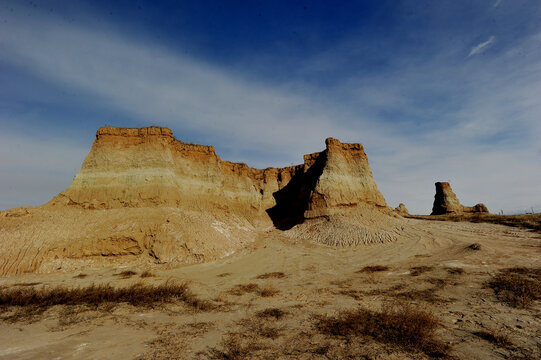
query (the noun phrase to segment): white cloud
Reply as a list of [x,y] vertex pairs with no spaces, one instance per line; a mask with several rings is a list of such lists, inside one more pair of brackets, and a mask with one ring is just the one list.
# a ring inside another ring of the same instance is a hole
[[483,52],[491,46],[494,42],[495,38],[494,36],[490,36],[488,40],[477,45],[472,48],[468,56],[469,57],[479,54]]
[[493,7],[497,7],[501,4],[503,0],[496,0],[493,6]]

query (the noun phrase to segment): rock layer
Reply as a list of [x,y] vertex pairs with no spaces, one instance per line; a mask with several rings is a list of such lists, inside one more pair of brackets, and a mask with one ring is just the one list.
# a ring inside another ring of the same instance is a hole
[[452,190],[450,184],[447,182],[435,182],[436,192],[431,215],[456,214],[471,213],[488,213],[487,207],[481,203],[471,207],[461,205],[456,195]]
[[[304,164],[281,168],[253,169],[244,164],[222,161],[213,147],[181,142],[175,139],[170,129],[159,127],[134,129],[103,127],[98,130],[91,150],[70,187],[41,207],[16,209],[0,212],[0,274],[76,268],[82,266],[104,266],[119,263],[190,263],[212,260],[229,254],[243,247],[273,227],[283,230],[293,229],[302,232],[308,228],[297,228],[307,223],[325,233],[326,229],[353,227],[354,241],[342,241],[339,234],[333,236],[342,244],[392,240],[393,236],[385,234],[380,225],[373,227],[375,217],[391,218],[384,198],[378,190],[362,145],[344,143],[328,137],[325,151],[304,156]],[[371,221],[345,221],[344,214],[368,209]],[[328,233],[320,242],[327,243],[332,234]]]

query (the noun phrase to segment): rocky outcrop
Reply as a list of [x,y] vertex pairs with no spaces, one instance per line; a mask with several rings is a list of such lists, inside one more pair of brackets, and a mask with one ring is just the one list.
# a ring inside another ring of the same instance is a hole
[[[346,144],[332,138],[326,139],[326,148],[322,152],[304,155],[304,164],[281,168],[253,169],[244,164],[220,160],[213,147],[181,142],[174,138],[171,129],[156,127],[135,129],[104,127],[98,130],[92,148],[70,187],[41,207],[16,209],[0,212],[0,274],[20,273],[25,271],[69,269],[85,266],[104,266],[119,263],[189,263],[213,260],[231,253],[253,241],[263,232],[275,227],[282,230],[304,231],[301,225],[316,224],[322,243],[343,242],[339,234],[328,229],[355,228],[353,237],[342,230],[350,244],[392,240],[393,236],[380,231],[384,226],[374,227],[380,217],[388,218],[390,210],[376,185],[362,144]],[[355,215],[343,217],[361,209],[368,211],[370,216]]]
[[408,216],[410,215],[408,210],[404,204],[402,203],[401,203],[394,209],[395,213],[396,213],[401,216]]
[[432,211],[431,215],[455,214],[472,213],[488,213],[487,207],[481,203],[471,207],[461,205],[457,197],[451,188],[450,184],[447,182],[435,182],[436,192]]

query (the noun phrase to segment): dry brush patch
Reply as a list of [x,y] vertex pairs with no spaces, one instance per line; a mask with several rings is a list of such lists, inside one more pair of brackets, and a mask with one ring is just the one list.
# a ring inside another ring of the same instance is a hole
[[537,268],[515,267],[502,270],[497,274],[488,282],[488,286],[493,289],[497,297],[503,302],[511,306],[519,308],[526,308],[533,304],[537,300],[541,299],[541,268]]
[[124,279],[129,278],[137,274],[137,272],[130,270],[126,270],[116,274],[112,274],[115,276],[119,276],[119,277]]
[[228,290],[227,293],[236,296],[241,296],[247,293],[252,293],[256,292],[260,290],[259,285],[255,283],[251,283],[247,284],[238,284]]
[[412,267],[410,270],[410,275],[413,276],[418,276],[426,272],[434,270],[432,266],[415,266],[417,267]]
[[151,272],[152,271],[146,270],[144,271],[140,274],[141,279],[142,278],[145,278],[152,277],[156,276]]
[[416,352],[421,352],[433,357],[445,357],[450,347],[436,338],[436,331],[440,325],[439,321],[432,313],[404,303],[385,304],[380,311],[374,311],[362,308],[343,311],[336,316],[321,317],[316,324],[316,329],[322,333],[334,336],[350,338],[355,337],[370,337],[377,341],[399,347],[407,351]]
[[286,276],[287,275],[283,272],[268,272],[270,273],[261,274],[256,277],[256,279],[265,279],[276,278],[274,279],[285,278]]
[[107,284],[96,285],[94,284],[84,287],[71,288],[62,286],[43,287],[8,288],[0,290],[0,308],[5,312],[10,309],[15,310],[15,314],[4,319],[14,321],[28,319],[41,314],[48,309],[56,305],[79,306],[87,306],[95,309],[104,305],[114,306],[121,303],[126,303],[134,306],[151,308],[156,305],[176,301],[180,301],[197,310],[209,310],[213,309],[213,304],[208,301],[200,299],[190,291],[187,284],[168,281],[160,285],[135,284],[130,286],[117,288]]
[[370,273],[388,271],[389,269],[389,267],[388,266],[378,265],[369,265],[371,266],[366,266],[360,270],[356,271],[356,273]]
[[448,221],[457,222],[488,223],[499,224],[514,227],[532,230],[541,233],[541,214],[537,214],[506,215],[484,214],[473,214],[469,215],[465,214],[461,215],[433,215],[429,216],[415,215],[407,216],[408,218],[412,218],[426,220]]
[[509,336],[500,331],[490,330],[479,331],[473,334],[477,336],[496,345],[500,347],[507,348],[511,347],[515,344],[512,341]]

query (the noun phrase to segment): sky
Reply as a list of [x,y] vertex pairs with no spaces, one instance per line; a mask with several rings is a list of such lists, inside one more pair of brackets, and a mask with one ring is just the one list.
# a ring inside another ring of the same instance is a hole
[[178,140],[215,146],[217,154],[224,160],[243,162],[258,168],[287,166],[302,163],[302,155],[323,150],[325,137],[364,144],[378,187],[392,208],[403,202],[411,213],[430,214],[437,181],[449,181],[463,205],[484,202],[493,213],[541,212],[541,2],[537,0],[300,1],[48,1],[0,0],[0,209],[44,203],[69,186],[92,145],[96,130],[102,126],[136,127],[163,126],[171,128]]

